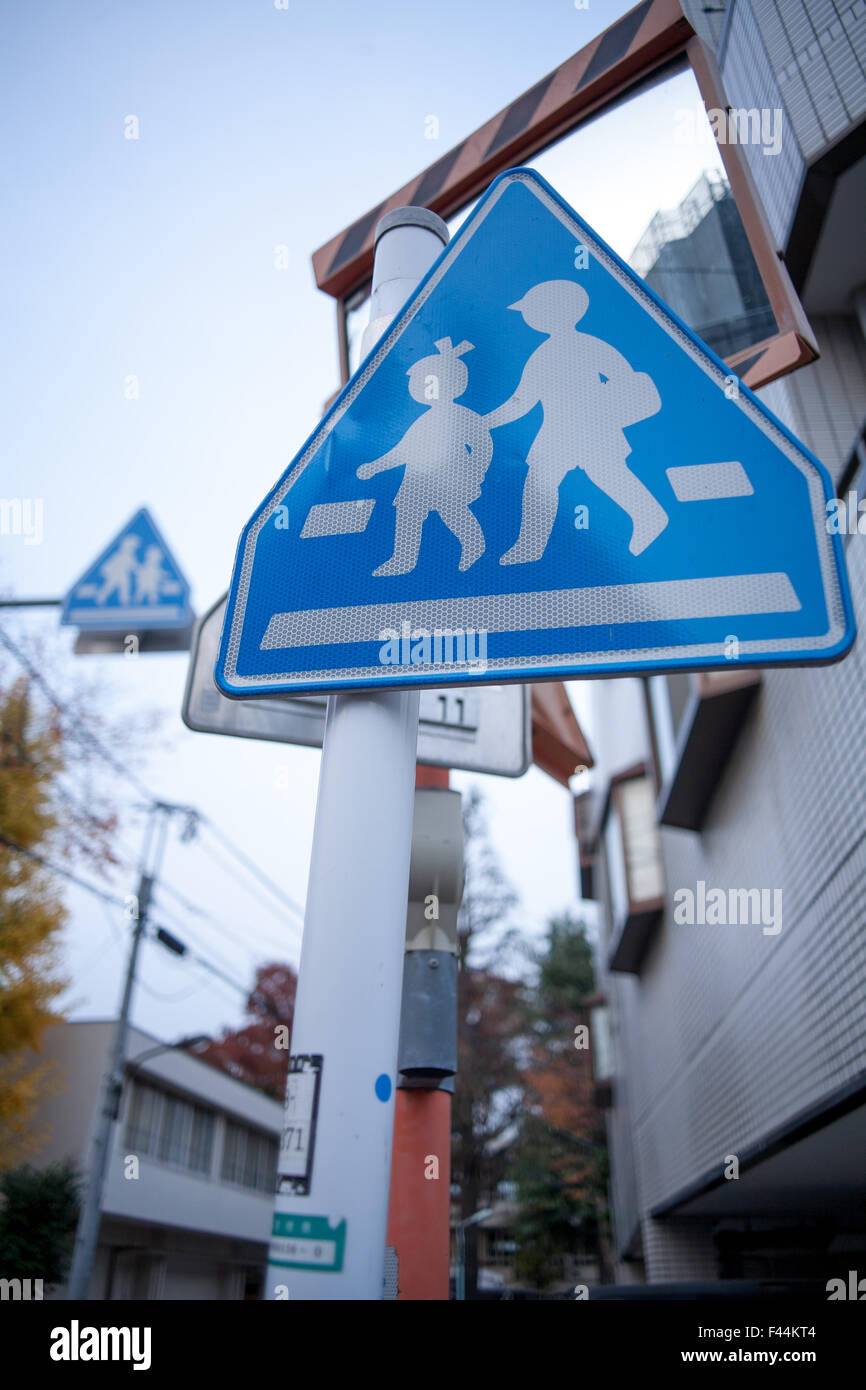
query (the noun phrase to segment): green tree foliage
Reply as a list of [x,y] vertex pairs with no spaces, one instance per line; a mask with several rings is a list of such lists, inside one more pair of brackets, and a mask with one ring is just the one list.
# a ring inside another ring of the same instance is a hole
[[514,1229],[518,1247],[515,1259],[515,1270],[520,1279],[537,1288],[544,1288],[561,1275],[561,1256],[575,1253],[576,1249],[592,1250],[598,1240],[598,1215],[595,1202],[588,1196],[586,1180],[579,1170],[585,1167],[588,1154],[591,1159],[596,1156],[581,1145],[579,1136],[552,1126],[539,1116],[529,1114],[522,1125],[520,1139],[514,1150],[512,1171],[518,1185],[519,1205]]
[[69,1161],[52,1165],[38,1172],[26,1165],[0,1174],[0,1278],[39,1278],[48,1286],[64,1283],[69,1268],[79,1208],[79,1177],[73,1164]]
[[536,986],[526,992],[525,1005],[531,1040],[525,1076],[526,1106],[512,1158],[512,1174],[519,1186],[519,1210],[515,1225],[518,1248],[515,1270],[524,1279],[541,1289],[561,1275],[562,1256],[585,1250],[597,1256],[605,1278],[609,1274],[606,1221],[607,1162],[602,1114],[595,1103],[590,1049],[575,1046],[588,1022],[584,1001],[595,991],[592,949],[582,923],[566,914],[550,920],[544,950],[535,957],[538,970]]
[[595,988],[595,978],[592,952],[583,924],[565,913],[549,921],[545,949],[538,959],[539,972],[534,1001],[535,1019],[552,1029],[566,1023],[580,1011],[583,1001],[592,994]]

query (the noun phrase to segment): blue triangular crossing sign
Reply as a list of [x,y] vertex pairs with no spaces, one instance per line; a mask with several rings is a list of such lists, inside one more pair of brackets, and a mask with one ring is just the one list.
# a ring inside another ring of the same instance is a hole
[[144,507],[134,515],[71,588],[64,600],[61,623],[74,626],[84,631],[106,631],[117,632],[187,628],[192,620],[188,584],[149,512]]
[[840,538],[825,523],[832,482],[822,466],[536,173],[521,168],[498,177],[245,528],[239,543],[216,671],[217,684],[229,696],[254,696],[286,691],[524,680],[838,659],[854,641],[854,626]]

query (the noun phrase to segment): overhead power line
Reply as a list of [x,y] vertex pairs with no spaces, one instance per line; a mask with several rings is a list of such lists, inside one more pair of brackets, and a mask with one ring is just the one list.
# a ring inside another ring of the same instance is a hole
[[205,941],[195,935],[190,936],[190,922],[181,921],[173,914],[167,915],[164,905],[158,905],[154,910],[154,919],[158,918],[161,926],[168,928],[172,936],[190,940],[192,945],[207,951],[210,959],[223,970],[236,976],[240,970],[249,972],[252,977],[261,958],[233,936],[232,943],[237,948],[248,952],[241,966],[220,952],[214,949],[212,943]]
[[[125,910],[128,905],[124,899],[84,880],[74,873],[19,845],[0,833],[0,843],[10,850],[23,855],[50,871],[69,880],[76,886],[90,893],[105,902]],[[187,949],[186,953],[189,959],[194,961],[246,997],[249,993],[249,988],[240,984],[197,952]],[[156,937],[156,928],[152,935]]]
[[128,780],[151,804],[158,800],[135,774],[112,754],[91,731],[72,715],[38,670],[0,626],[0,641],[28,673],[61,715],[68,721],[70,728],[121,776]]
[[292,899],[241,850],[234,843],[209,817],[201,816],[202,822],[222,845],[261,883],[278,899],[303,921],[304,909]]
[[95,885],[86,881],[70,871],[48,860],[42,856],[16,843],[0,832],[0,843],[13,852],[21,854],[52,872],[70,881],[77,886],[104,900],[122,908],[126,908],[126,900]]
[[188,948],[187,958],[197,963],[215,977],[246,998],[250,993],[249,987],[245,987],[203,957]]
[[[63,716],[72,732],[110,766],[114,772],[126,780],[147,801],[149,808],[162,803],[147,787],[142,780],[108,750],[99,738],[88,729],[76,718],[13,639],[0,626],[0,641],[39,687],[56,710]],[[189,810],[201,824],[207,827],[218,841],[245,869],[279,901],[303,921],[303,909],[287,894],[217,825],[208,817],[191,806]]]
[[[162,878],[156,886],[157,896],[167,891],[184,910],[193,914],[208,924],[233,943],[243,945],[249,950],[254,951],[245,938],[237,931],[207,909],[196,904],[172,884]],[[285,942],[280,942],[271,934],[266,941],[262,941],[262,945],[277,951],[285,949]],[[286,923],[290,930],[299,935],[301,930],[293,923]]]

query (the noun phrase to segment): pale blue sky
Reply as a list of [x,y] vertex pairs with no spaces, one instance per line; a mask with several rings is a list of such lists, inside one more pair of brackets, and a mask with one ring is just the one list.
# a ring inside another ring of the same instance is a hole
[[[333,301],[314,288],[310,252],[456,143],[630,8],[623,0],[595,0],[579,11],[570,0],[442,0],[435,5],[394,0],[292,0],[286,12],[267,0],[6,1],[2,15],[2,288],[3,496],[44,498],[45,538],[37,547],[0,537],[0,590],[26,596],[62,594],[138,506],[149,505],[192,584],[194,606],[201,613],[227,586],[239,530],[305,439],[337,384]],[[138,771],[167,799],[194,802],[230,832],[294,898],[304,899],[319,758],[317,752],[192,734],[179,721],[186,658],[147,656],[137,662],[88,657],[86,670],[103,672],[111,710],[155,707],[164,711],[164,748],[149,752]],[[522,896],[525,920],[537,931],[547,914],[577,904],[570,796],[534,769],[519,783],[484,778],[494,844]],[[177,909],[171,914],[178,932],[247,983],[254,957],[298,957],[298,931],[284,929],[198,849],[171,844],[166,876],[246,938],[241,947]],[[238,998],[149,946],[134,1010],[138,1024],[168,1038],[239,1018]],[[79,1016],[114,1013],[125,946],[121,921],[73,890],[67,956]],[[608,162],[586,194],[597,201],[603,176],[623,208],[625,241],[648,221]],[[16,628],[53,633],[59,654],[71,649],[71,634],[57,636],[55,613],[17,619]],[[681,196],[706,153],[680,152],[682,171],[662,205]],[[124,381],[132,373],[140,380],[140,399],[124,399]],[[425,140],[425,117],[439,117],[439,141]],[[275,270],[274,247],[289,247],[289,269]],[[123,138],[128,115],[139,117],[140,139]],[[139,833],[131,821],[125,839],[132,849]],[[131,891],[130,877],[118,876],[116,890]]]

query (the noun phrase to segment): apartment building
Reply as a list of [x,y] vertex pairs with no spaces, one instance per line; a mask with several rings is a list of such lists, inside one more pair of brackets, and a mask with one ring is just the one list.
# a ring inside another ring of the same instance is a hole
[[[826,668],[727,672],[596,682],[588,690],[595,761],[592,788],[577,799],[583,890],[602,903],[600,957],[610,1042],[608,1130],[612,1165],[611,1201],[620,1278],[657,1282],[730,1278],[824,1279],[866,1266],[866,745],[861,733],[866,704],[866,535],[844,537],[860,638],[846,661]],[[715,50],[730,105],[782,110],[782,148],[771,158],[757,145],[745,151],[776,241],[816,333],[821,358],[758,392],[769,406],[831,470],[838,496],[866,497],[866,2],[859,0],[734,0],[726,6],[683,5],[693,25]]]
[[[187,1053],[163,1044],[139,1029],[130,1029],[120,1115],[114,1129],[103,1200],[100,1232],[89,1297],[100,1300],[239,1299],[259,1297],[267,1258],[282,1110],[277,1102]],[[48,1130],[46,1141],[32,1161],[37,1167],[71,1157],[83,1172],[89,1160],[93,1130],[101,1100],[101,1088],[115,1022],[61,1022],[47,1031],[42,1051],[57,1067],[58,1091],[42,1103],[33,1127]]]

